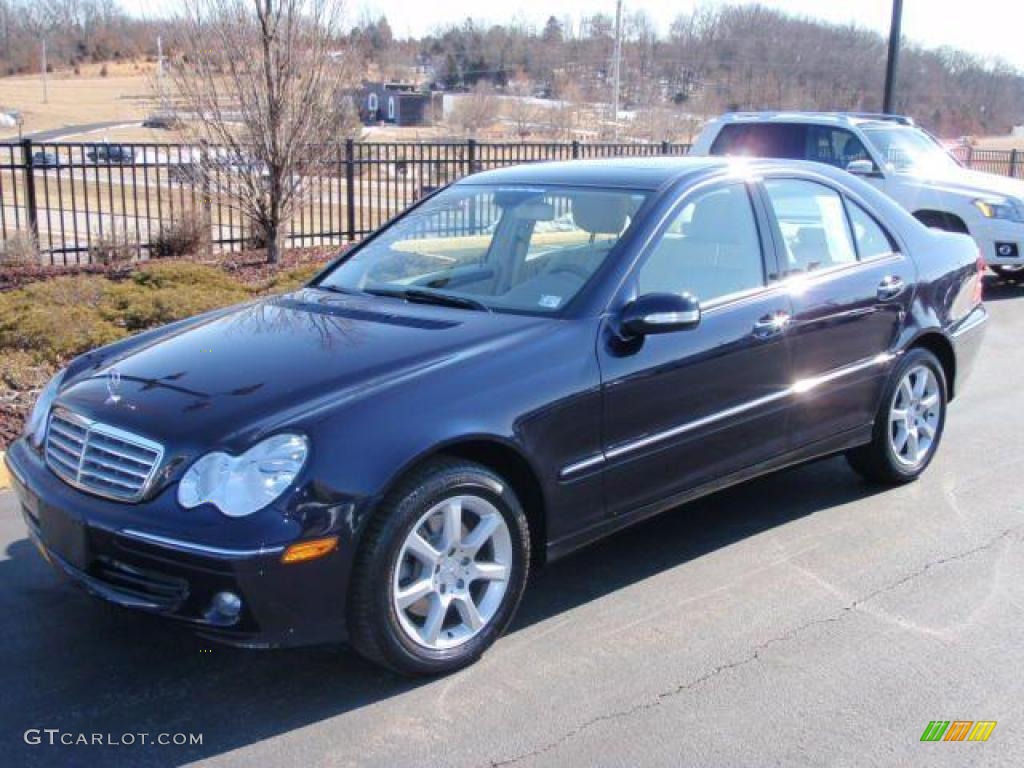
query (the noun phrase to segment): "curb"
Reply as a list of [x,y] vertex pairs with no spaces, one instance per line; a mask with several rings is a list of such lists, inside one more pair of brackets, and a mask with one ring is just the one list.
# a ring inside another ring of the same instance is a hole
[[0,491],[10,487],[10,477],[4,461],[5,452],[0,450]]

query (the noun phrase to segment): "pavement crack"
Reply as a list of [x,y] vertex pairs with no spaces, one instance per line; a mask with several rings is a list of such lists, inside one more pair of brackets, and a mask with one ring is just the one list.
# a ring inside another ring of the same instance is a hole
[[761,654],[772,646],[789,641],[812,628],[842,621],[855,610],[866,603],[916,580],[934,568],[965,559],[992,548],[1001,542],[1024,530],[1024,525],[1006,529],[975,547],[928,562],[901,578],[847,603],[832,615],[804,622],[779,635],[767,639],[758,644],[746,655],[741,658],[718,665],[698,677],[658,693],[653,699],[595,716],[582,722],[546,744],[506,759],[492,760],[489,764],[490,768],[501,768],[546,754],[560,747],[596,725],[607,722],[621,719],[659,707],[666,701],[696,688],[719,675],[735,670],[760,660]]

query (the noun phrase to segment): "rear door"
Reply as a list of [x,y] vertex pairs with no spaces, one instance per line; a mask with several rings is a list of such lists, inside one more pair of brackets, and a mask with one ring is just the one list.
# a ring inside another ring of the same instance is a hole
[[793,441],[796,448],[869,424],[874,416],[882,383],[891,363],[890,355],[909,307],[916,273],[911,261],[899,251],[895,240],[865,207],[853,201],[822,179],[767,175],[762,188],[768,209],[773,215],[780,267],[791,297],[794,315],[789,333],[794,379]]

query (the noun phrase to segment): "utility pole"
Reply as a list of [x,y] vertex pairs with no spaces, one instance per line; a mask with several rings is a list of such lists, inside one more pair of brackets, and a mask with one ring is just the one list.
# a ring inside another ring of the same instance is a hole
[[617,0],[615,19],[615,36],[613,60],[613,112],[612,116],[613,122],[613,136],[617,140],[619,136],[619,127],[618,118],[620,102],[621,49],[622,25],[621,27],[622,0]]
[[48,103],[47,65],[47,46],[46,39],[44,36],[41,41],[41,63],[42,75],[43,97],[43,102],[44,104]]
[[166,114],[166,102],[164,90],[163,74],[164,76],[162,45],[162,37],[158,34],[157,39],[158,52],[156,73],[157,85],[157,92],[160,110]]
[[900,44],[902,9],[903,4],[902,0],[893,0],[892,14],[888,47],[888,53],[882,111],[891,114],[894,110],[894,90],[897,73],[897,64]]

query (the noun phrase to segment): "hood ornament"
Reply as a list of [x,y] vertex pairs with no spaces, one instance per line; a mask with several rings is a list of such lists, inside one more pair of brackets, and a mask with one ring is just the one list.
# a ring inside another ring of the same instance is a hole
[[104,404],[113,405],[118,404],[121,400],[120,387],[121,389],[121,372],[115,367],[111,367],[106,374],[106,385],[108,393],[108,397]]

